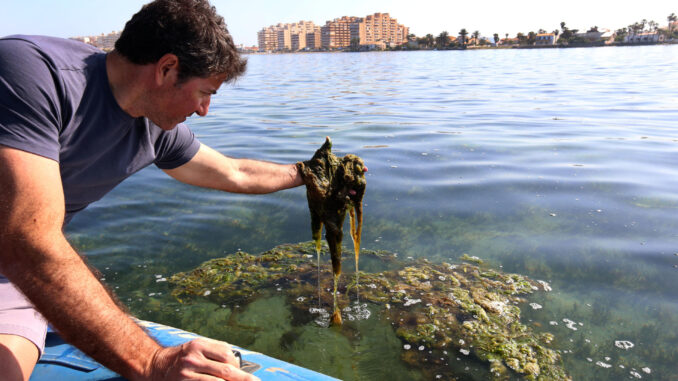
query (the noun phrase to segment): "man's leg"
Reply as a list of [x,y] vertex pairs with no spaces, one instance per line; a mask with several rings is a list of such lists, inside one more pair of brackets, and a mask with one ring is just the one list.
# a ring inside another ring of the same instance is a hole
[[47,323],[40,313],[36,310],[20,291],[15,288],[5,277],[0,274],[0,368],[3,374],[0,378],[10,380],[28,380],[33,369],[44,347]]
[[33,369],[39,357],[39,351],[35,344],[29,340],[23,337],[15,335],[0,334],[0,367],[3,371],[2,378],[11,381],[15,381],[28,380]]

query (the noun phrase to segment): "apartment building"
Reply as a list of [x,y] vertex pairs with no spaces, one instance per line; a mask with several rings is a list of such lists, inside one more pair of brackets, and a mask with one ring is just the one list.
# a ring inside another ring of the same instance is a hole
[[292,50],[291,41],[292,32],[289,26],[289,24],[285,24],[285,26],[277,31],[277,50]]
[[313,22],[309,21],[300,21],[297,23],[291,24],[292,38],[292,45],[291,49],[294,51],[302,50],[306,48],[308,45],[307,35],[310,33],[314,33],[317,28]]
[[293,51],[324,48],[333,49],[349,47],[353,41],[361,45],[382,47],[389,46],[395,46],[407,43],[408,27],[398,23],[396,19],[390,17],[389,13],[376,13],[363,18],[352,16],[345,16],[326,22],[325,26],[319,27],[308,21],[302,21],[290,24],[280,24],[262,29],[258,34],[259,51],[279,51],[286,50]]
[[289,50],[294,51],[301,50],[307,47],[307,34],[314,33],[318,28],[310,21],[300,21],[296,23],[279,24],[265,28],[258,32],[258,43],[260,51],[272,51]]
[[278,24],[277,26],[271,26],[264,28],[257,33],[259,51],[273,51],[278,50],[278,39],[277,30],[282,27],[282,24]]
[[313,31],[309,33],[306,34],[306,47],[310,49],[320,49],[322,46],[322,36],[321,27],[317,26],[315,26]]
[[352,38],[360,38],[359,33],[354,24],[360,23],[363,19],[356,17],[350,16],[345,16],[326,22],[325,26],[321,27],[321,33],[322,37],[321,42],[323,48],[332,49],[341,48],[350,46]]
[[385,46],[394,46],[407,43],[407,36],[409,32],[409,28],[401,24],[398,24],[397,19],[393,18],[387,13],[376,13],[362,18],[345,16],[341,18],[326,22],[326,25],[322,29],[322,46],[329,49],[350,46],[352,40],[357,39],[360,45]]
[[77,40],[97,47],[105,51],[110,51],[114,49],[115,42],[119,39],[121,32],[119,31],[114,31],[108,34],[103,34],[96,36],[72,37],[71,39]]
[[397,23],[397,19],[390,17],[389,13],[374,13],[376,14],[366,16],[360,24],[364,24],[364,34],[359,35],[361,39],[360,41],[361,45],[370,45],[382,41],[387,44],[394,45],[399,45],[407,43],[407,36],[409,33],[409,28]]

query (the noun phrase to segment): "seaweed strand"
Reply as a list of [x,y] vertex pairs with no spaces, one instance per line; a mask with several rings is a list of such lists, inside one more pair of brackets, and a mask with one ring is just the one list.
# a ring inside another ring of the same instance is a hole
[[332,143],[328,136],[325,142],[309,161],[296,163],[307,189],[307,197],[311,218],[311,229],[317,252],[319,257],[320,238],[323,224],[325,228],[325,235],[329,248],[334,278],[334,312],[332,316],[332,324],[342,324],[341,315],[336,302],[336,295],[339,278],[341,274],[341,244],[343,237],[343,228],[346,212],[350,212],[350,234],[354,244],[356,267],[356,275],[358,271],[358,263],[362,224],[362,199],[364,195],[366,183],[364,172],[365,167],[362,159],[355,155],[349,154],[340,159],[331,152]]

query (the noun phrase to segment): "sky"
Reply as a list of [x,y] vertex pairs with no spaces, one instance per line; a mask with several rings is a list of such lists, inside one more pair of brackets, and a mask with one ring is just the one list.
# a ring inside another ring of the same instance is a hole
[[[446,30],[451,35],[456,35],[464,27],[470,34],[477,30],[483,36],[490,37],[496,32],[503,38],[507,32],[511,38],[519,32],[526,34],[531,31],[560,29],[560,23],[564,21],[567,27],[584,31],[593,26],[615,30],[643,20],[653,20],[663,26],[667,25],[667,17],[672,13],[678,14],[678,3],[674,0],[628,1],[618,0],[570,0],[563,2],[527,0],[521,1],[495,0],[476,1],[460,0],[245,0],[210,0],[225,19],[236,44],[257,45],[257,32],[264,27],[279,23],[289,23],[305,20],[323,26],[326,21],[343,16],[356,16],[361,17],[378,12],[388,13],[410,29],[410,33],[420,36],[431,34],[435,36]],[[95,35],[122,30],[126,21],[149,0],[9,0],[0,5],[0,36],[15,34],[38,34],[66,37]]]

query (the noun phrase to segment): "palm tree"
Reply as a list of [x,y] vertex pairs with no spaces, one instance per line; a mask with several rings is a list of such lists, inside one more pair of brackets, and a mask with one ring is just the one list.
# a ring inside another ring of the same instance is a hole
[[474,31],[472,35],[473,35],[474,39],[474,46],[477,46],[477,43],[480,33],[477,29],[476,31]]
[[360,45],[360,38],[355,37],[350,40],[350,50],[356,52],[354,51],[359,51]]
[[561,22],[560,24],[562,32],[561,34],[561,38],[565,43],[569,42],[569,41],[575,32],[566,27],[566,23],[565,22]]
[[524,45],[525,43],[527,38],[526,37],[524,34],[519,32],[516,37],[517,38],[520,45]]
[[466,37],[468,34],[467,30],[464,28],[462,28],[459,33],[459,34],[461,37],[461,44],[464,49],[466,46]]
[[432,34],[428,34],[424,37],[426,41],[426,46],[430,48],[433,44],[434,42],[434,38]]
[[449,36],[447,31],[442,31],[436,39],[436,44],[438,49],[442,49],[446,48],[449,44]]
[[499,40],[499,36],[498,33],[494,33],[493,37],[495,45],[497,44]]
[[667,17],[668,22],[668,26],[669,38],[671,38],[673,33],[673,27],[674,27],[673,23],[677,21],[678,21],[678,16],[675,15],[675,13],[670,13],[672,14]]
[[633,35],[635,35],[641,33],[643,28],[644,28],[644,25],[642,25],[637,22],[635,22],[632,26],[631,24],[631,28],[633,31]]
[[534,31],[530,31],[528,34],[528,36],[527,41],[528,45],[534,45],[534,44],[536,40],[536,34]]

